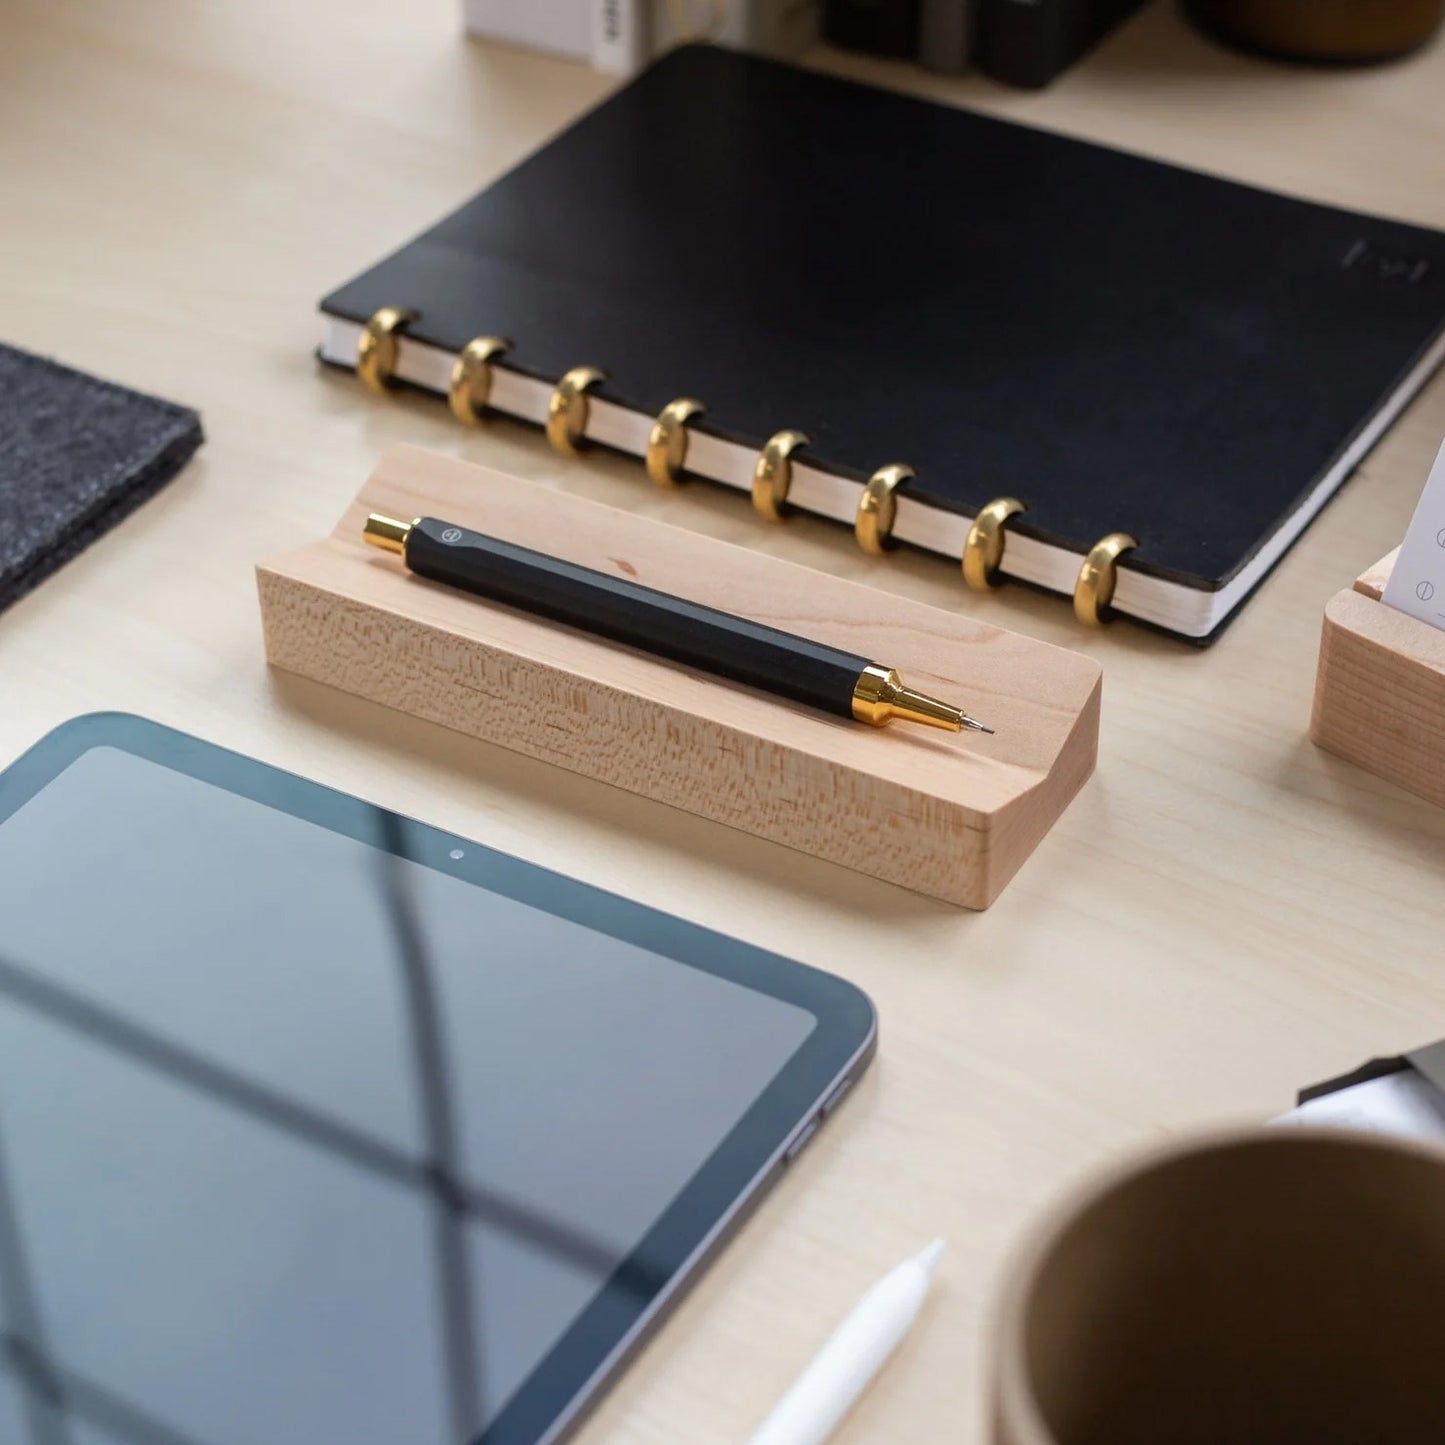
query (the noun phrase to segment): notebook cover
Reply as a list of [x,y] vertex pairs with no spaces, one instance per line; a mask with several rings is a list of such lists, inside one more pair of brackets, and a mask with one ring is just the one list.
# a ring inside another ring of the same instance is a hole
[[584,362],[609,374],[600,394],[649,415],[682,394],[707,403],[699,428],[755,448],[783,426],[808,432],[810,462],[860,480],[886,461],[913,465],[909,495],[964,516],[1003,494],[1028,503],[1009,529],[1080,554],[1115,529],[1139,539],[1126,565],[1195,589],[1221,588],[1284,522],[1426,351],[1445,323],[1445,234],[1277,195],[1039,130],[708,47],[680,48],[436,226],[326,298],[322,310],[359,323],[386,304],[419,311],[407,334],[452,352],[480,333],[510,337],[507,367],[550,381]]
[[171,479],[203,440],[199,416],[192,410],[106,382],[17,349],[0,344],[0,578],[0,610],[16,600],[105,533]]

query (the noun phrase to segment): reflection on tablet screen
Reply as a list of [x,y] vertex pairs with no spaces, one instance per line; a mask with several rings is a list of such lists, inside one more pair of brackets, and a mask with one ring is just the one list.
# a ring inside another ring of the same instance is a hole
[[[383,835],[374,847],[112,747],[90,749],[0,826],[0,1298],[9,1368],[0,1371],[0,1440],[49,1445],[462,1445],[490,1422],[816,1026],[811,1012],[392,854]],[[629,1285],[648,1296],[659,1287],[643,1259]]]

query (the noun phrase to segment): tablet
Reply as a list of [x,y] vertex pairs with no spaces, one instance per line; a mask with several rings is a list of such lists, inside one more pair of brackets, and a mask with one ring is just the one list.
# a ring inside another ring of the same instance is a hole
[[557,1440],[865,1067],[875,1040],[875,1014],[861,991],[832,977],[134,717],[97,714],[66,723],[0,776],[0,1439],[99,1445],[530,1445]]

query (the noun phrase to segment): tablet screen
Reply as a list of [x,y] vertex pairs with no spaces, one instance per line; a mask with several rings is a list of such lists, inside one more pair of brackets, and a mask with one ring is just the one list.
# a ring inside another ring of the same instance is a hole
[[395,817],[375,809],[377,837],[351,836],[127,751],[101,745],[82,753],[0,824],[0,1292],[10,1368],[0,1371],[0,1440],[70,1445],[319,1445],[460,1445],[482,1433],[607,1288],[645,1300],[671,1267],[637,1252],[660,1219],[816,1030],[811,1010],[468,879],[467,844],[447,849],[442,867],[398,855]]

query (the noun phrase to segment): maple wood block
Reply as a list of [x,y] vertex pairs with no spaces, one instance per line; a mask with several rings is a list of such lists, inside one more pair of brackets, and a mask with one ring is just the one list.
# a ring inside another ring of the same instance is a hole
[[1337,593],[1326,607],[1310,732],[1316,744],[1436,804],[1445,805],[1445,632],[1385,604],[1381,597],[1397,554],[1393,552],[1357,579],[1353,587]]
[[[992,902],[1093,771],[1102,675],[1091,659],[998,628],[418,448],[391,448],[329,537],[261,564],[257,570],[267,656],[271,664],[949,902],[980,909]],[[373,510],[402,518],[433,516],[839,646],[898,669],[911,685],[965,706],[997,729],[995,736],[952,734],[898,722],[882,730],[834,718],[421,579],[361,540],[364,519]]]

